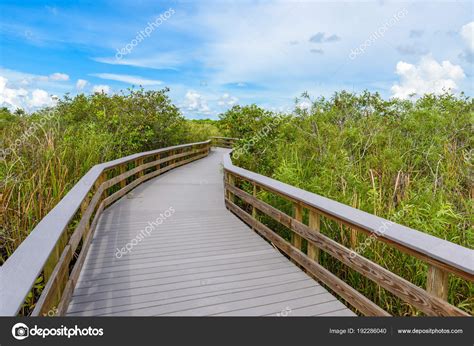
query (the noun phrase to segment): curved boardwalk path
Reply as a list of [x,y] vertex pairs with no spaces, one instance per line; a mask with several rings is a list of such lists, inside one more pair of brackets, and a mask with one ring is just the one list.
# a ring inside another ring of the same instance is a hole
[[[301,316],[323,315],[328,316],[354,316],[351,311],[324,288],[302,271],[234,215],[225,208],[221,162],[222,155],[229,150],[216,148],[204,158],[166,173],[139,186],[108,209],[102,215],[69,307],[67,314],[83,316],[112,315],[125,316],[129,315],[206,316],[212,315],[247,316],[278,315]],[[162,224],[153,227],[149,224],[157,221]],[[116,251],[128,246],[129,250]]]

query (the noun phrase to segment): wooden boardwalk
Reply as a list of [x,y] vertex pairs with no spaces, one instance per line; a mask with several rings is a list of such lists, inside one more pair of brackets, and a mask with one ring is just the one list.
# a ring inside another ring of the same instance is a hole
[[71,316],[92,316],[107,315],[130,316],[260,316],[267,315],[296,316],[354,316],[355,314],[233,214],[226,209],[224,203],[223,175],[221,164],[223,155],[230,150],[217,148],[212,150],[209,156],[168,172],[141,185],[103,212],[98,225],[67,312]]

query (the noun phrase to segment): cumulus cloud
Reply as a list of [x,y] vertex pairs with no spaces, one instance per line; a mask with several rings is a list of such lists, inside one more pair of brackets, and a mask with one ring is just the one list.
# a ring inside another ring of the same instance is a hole
[[30,107],[35,108],[41,107],[44,106],[51,106],[55,103],[53,97],[49,95],[47,91],[40,89],[34,89],[32,93],[29,103]]
[[208,113],[210,110],[206,100],[204,99],[202,95],[193,90],[189,90],[186,94],[185,97],[185,101],[184,103],[187,110],[192,111],[203,113]]
[[25,99],[28,93],[26,89],[20,88],[11,88],[7,86],[8,79],[0,76],[0,105],[7,107],[12,109],[23,108],[24,99]]
[[53,81],[65,81],[69,80],[69,76],[67,74],[61,73],[54,73],[49,76],[49,78]]
[[111,90],[110,86],[106,85],[94,85],[92,91],[95,93],[103,93],[108,94],[112,91]]
[[446,60],[439,63],[430,56],[426,56],[421,59],[418,65],[411,64],[401,61],[396,64],[396,72],[400,77],[399,83],[394,84],[391,89],[393,97],[405,99],[414,94],[420,96],[427,93],[441,94],[448,91],[454,91],[458,89],[458,83],[464,79],[465,75],[463,70],[459,65],[455,65]]
[[232,106],[237,103],[238,99],[237,97],[232,96],[227,93],[225,93],[219,98],[218,103],[218,105],[221,106]]
[[79,79],[78,79],[76,83],[76,89],[78,90],[82,90],[87,86],[88,82],[87,80]]
[[56,97],[49,95],[47,91],[40,89],[36,89],[31,92],[21,87],[10,86],[7,78],[0,76],[0,105],[13,110],[21,108],[30,111],[41,107],[52,106],[56,103]]
[[471,52],[474,51],[474,21],[464,25],[461,29],[461,35],[463,39],[464,39],[468,47],[468,48]]
[[463,52],[459,54],[459,58],[460,58],[470,63],[474,63],[474,21],[467,24],[462,27],[460,33],[467,46],[467,48],[463,50]]

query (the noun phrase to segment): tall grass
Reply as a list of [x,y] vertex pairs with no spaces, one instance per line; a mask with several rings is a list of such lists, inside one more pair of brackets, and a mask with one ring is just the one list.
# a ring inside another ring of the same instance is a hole
[[65,98],[54,108],[42,110],[30,115],[19,112],[13,114],[6,109],[0,109],[0,129],[3,158],[0,162],[0,264],[4,263],[37,224],[65,195],[84,174],[94,165],[138,152],[206,139],[210,136],[218,135],[219,131],[212,121],[187,121],[166,95],[167,89],[159,91],[131,90],[121,95],[108,96],[104,94],[96,94],[89,96],[79,95],[74,98]]
[[[245,155],[240,155],[237,163],[249,169],[421,231],[469,248],[474,246],[473,217],[473,172],[472,168],[474,104],[471,98],[446,95],[437,97],[428,95],[416,101],[383,100],[379,95],[367,93],[357,95],[341,92],[328,99],[321,98],[313,101],[311,110],[295,109],[294,114],[287,114],[285,121],[279,122],[263,140],[254,141]],[[376,241],[363,249],[361,254],[422,288],[426,283],[426,264]],[[321,263],[395,316],[418,314],[414,309],[360,275],[327,256],[323,256]],[[250,143],[258,129],[270,122],[272,114],[257,107],[235,107],[220,116],[227,135],[244,138],[240,144]],[[451,275],[449,302],[473,314],[474,302],[474,285]],[[349,230],[323,219],[322,232],[349,247]],[[261,197],[284,210],[289,207],[276,197],[266,194]],[[361,234],[358,242],[363,242],[366,238]]]

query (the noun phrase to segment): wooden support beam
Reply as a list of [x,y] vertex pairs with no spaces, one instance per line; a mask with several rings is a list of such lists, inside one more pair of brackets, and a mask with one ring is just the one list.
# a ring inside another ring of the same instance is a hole
[[[139,158],[141,159],[136,160],[136,167],[140,166],[142,165],[144,160],[142,159],[144,158]],[[138,172],[138,178],[142,177],[144,175],[144,171],[142,170]]]
[[[301,205],[302,204],[295,203],[294,206],[294,218],[298,221],[302,222],[303,218],[303,209]],[[301,250],[302,246],[302,239],[300,235],[295,233],[296,232],[292,232],[292,236],[291,241],[292,245],[298,249]]]
[[[81,204],[81,218],[84,218],[87,209],[89,205],[89,197],[87,196],[83,201]],[[83,239],[84,241],[89,231],[89,228],[90,224],[88,218],[85,222],[85,224],[83,236]]]
[[[313,231],[319,233],[320,231],[320,216],[316,211],[311,209],[310,211],[309,209],[309,228]],[[308,243],[308,257],[312,259],[317,262],[319,261],[319,250],[316,246],[309,242]]]
[[[122,164],[121,166],[120,164],[120,174],[124,174],[127,170],[127,166],[126,164]],[[120,181],[120,188],[124,188],[126,185],[127,183],[125,178],[124,180]]]
[[[102,173],[97,179],[94,185],[95,191],[98,191],[101,185],[106,181],[106,177],[105,173]],[[103,193],[104,197],[107,197],[107,192],[105,189]]]
[[426,288],[427,292],[435,296],[444,300],[447,300],[449,288],[449,273],[432,265],[428,265],[427,281]]
[[55,246],[48,259],[44,267],[43,272],[44,278],[44,282],[48,282],[57,264],[61,254],[62,250],[61,246],[62,246],[61,242],[59,241],[58,241]]
[[[252,206],[252,218],[256,219],[257,211],[256,207],[254,206]],[[256,199],[257,197],[257,186],[254,182],[253,184],[253,195]]]
[[[162,160],[161,159],[161,154],[157,154],[155,160],[156,161]],[[156,170],[160,170],[161,168],[161,164],[157,164],[159,165],[156,165]]]
[[[232,186],[235,186],[235,178],[232,174],[227,172],[226,175],[227,179],[227,183]],[[233,202],[234,204],[235,200],[235,197],[233,193],[231,191],[227,190],[227,198]]]
[[[358,244],[358,232],[356,229],[352,228],[350,228],[350,243],[351,249],[355,250],[357,248]],[[343,225],[340,226],[343,227]]]

